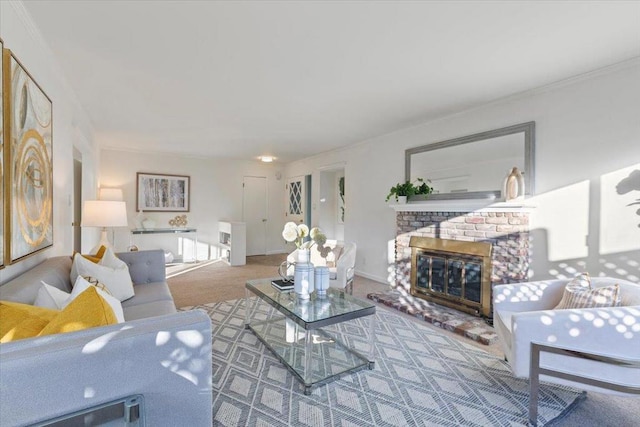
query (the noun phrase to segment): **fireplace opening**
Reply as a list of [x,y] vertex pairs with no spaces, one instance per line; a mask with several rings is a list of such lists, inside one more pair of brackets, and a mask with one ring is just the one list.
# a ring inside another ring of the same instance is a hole
[[411,275],[411,294],[421,298],[479,316],[490,317],[491,313],[491,254],[492,244],[484,242],[470,242],[413,236],[410,240],[410,245],[412,252]]

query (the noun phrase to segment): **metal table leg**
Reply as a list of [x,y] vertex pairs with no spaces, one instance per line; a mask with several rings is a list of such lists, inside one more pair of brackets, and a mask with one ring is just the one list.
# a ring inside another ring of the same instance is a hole
[[312,357],[313,346],[311,330],[307,329],[305,331],[305,357],[304,361],[305,365],[304,376],[305,388],[304,395],[311,395],[312,371],[312,367],[311,363]]
[[256,300],[253,306],[253,308],[250,308],[250,292],[248,288],[245,288],[245,329],[249,329],[249,320],[251,316],[256,309],[259,302],[258,298],[256,298]]
[[369,361],[368,368],[372,371],[375,367],[375,341],[376,337],[375,330],[375,313],[369,316],[370,328],[370,344]]

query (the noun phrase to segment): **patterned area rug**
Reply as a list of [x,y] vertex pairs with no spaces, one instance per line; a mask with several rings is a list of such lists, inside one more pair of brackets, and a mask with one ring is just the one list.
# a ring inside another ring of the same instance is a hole
[[[208,313],[212,320],[213,334],[213,405],[215,426],[443,426],[526,426],[528,414],[528,382],[513,378],[506,362],[477,348],[439,333],[406,317],[378,308],[376,315],[376,361],[374,370],[362,370],[313,389],[312,395],[305,396],[303,387],[295,378],[250,331],[244,328],[245,308],[243,299],[183,308],[181,310],[200,309]],[[538,425],[544,425],[567,414],[577,402],[584,398],[584,394],[569,388],[547,385],[541,388]],[[353,344],[368,338],[369,321],[365,318],[341,324],[328,330],[344,342]],[[256,318],[268,318],[275,310],[262,302],[256,310]]]

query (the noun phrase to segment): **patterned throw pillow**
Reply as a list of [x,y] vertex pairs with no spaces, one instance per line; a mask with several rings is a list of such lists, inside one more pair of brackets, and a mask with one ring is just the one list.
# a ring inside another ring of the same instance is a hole
[[120,301],[125,301],[135,295],[133,284],[129,272],[127,264],[117,258],[111,249],[107,249],[99,263],[96,264],[86,259],[78,254],[74,257],[70,278],[71,283],[75,283],[76,279],[80,276],[84,277],[89,276],[94,278],[107,287],[112,295]]
[[84,279],[90,284],[94,286],[109,295],[113,296],[112,294],[107,287],[107,286],[102,283],[96,278],[86,275],[88,276],[82,276],[83,280]]
[[591,280],[588,273],[582,273],[577,276],[566,285],[562,299],[555,309],[572,309],[587,308],[612,307],[620,305],[619,288],[619,284],[594,288],[591,287]]

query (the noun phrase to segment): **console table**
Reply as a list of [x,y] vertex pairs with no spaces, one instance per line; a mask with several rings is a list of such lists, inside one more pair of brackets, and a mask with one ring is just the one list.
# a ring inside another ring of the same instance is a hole
[[[190,262],[197,262],[197,248],[198,244],[197,237],[197,228],[173,228],[165,228],[133,229],[130,231],[131,233],[130,245],[136,244],[134,242],[135,236],[142,235],[165,234],[174,234],[178,236],[185,234],[193,234],[192,241],[193,242],[192,249],[193,258]],[[183,240],[182,249],[183,257],[184,257],[184,242]],[[183,258],[181,262],[188,262]]]

